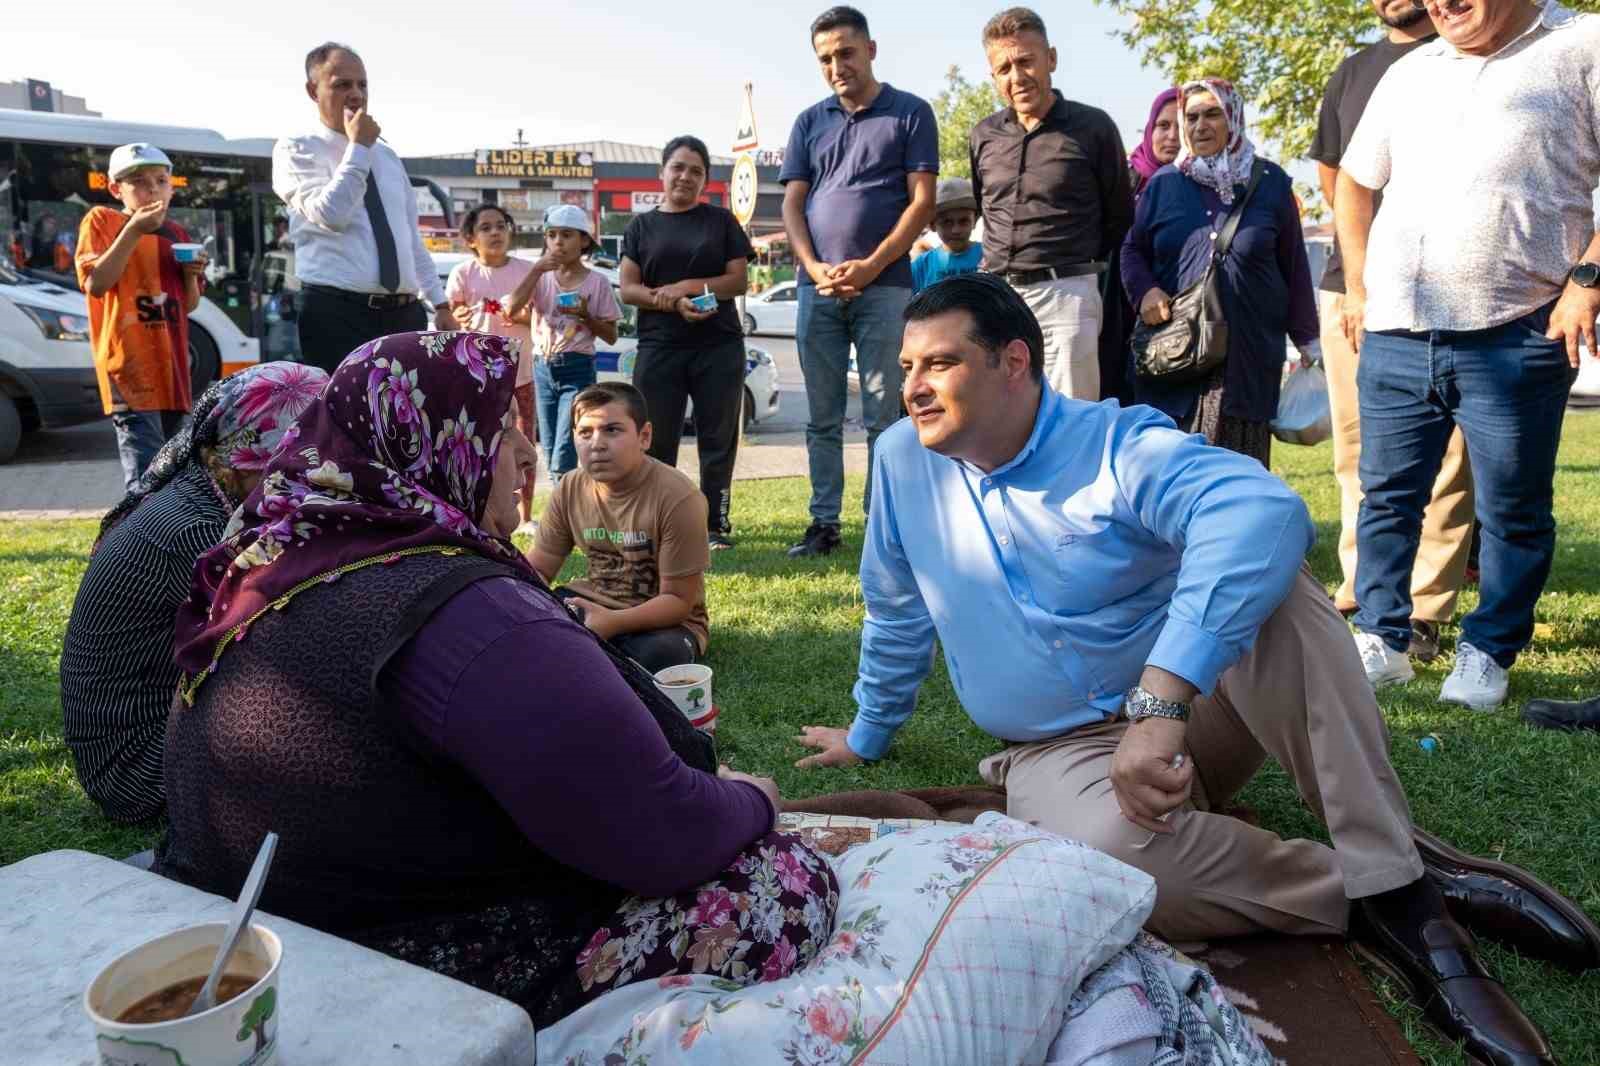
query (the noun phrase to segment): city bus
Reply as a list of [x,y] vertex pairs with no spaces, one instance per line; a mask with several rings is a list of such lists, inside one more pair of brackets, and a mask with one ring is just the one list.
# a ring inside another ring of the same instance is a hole
[[[80,220],[93,204],[116,204],[108,192],[106,168],[110,151],[118,145],[142,141],[159,146],[173,161],[176,190],[170,217],[206,246],[210,259],[208,296],[246,337],[258,339],[263,361],[297,355],[289,290],[294,284],[285,274],[288,228],[285,207],[271,189],[272,138],[227,139],[214,130],[116,121],[99,117],[0,109],[0,235],[6,240],[5,259],[23,271],[74,286],[72,258]],[[453,227],[449,197],[432,182],[413,177],[412,184],[429,189],[442,206],[446,227]]]

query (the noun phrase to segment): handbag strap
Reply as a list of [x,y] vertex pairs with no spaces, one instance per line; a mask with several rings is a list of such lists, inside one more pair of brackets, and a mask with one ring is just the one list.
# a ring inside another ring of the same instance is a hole
[[1258,158],[1253,161],[1250,177],[1243,196],[1236,202],[1217,238],[1214,248],[1213,262],[1226,255],[1232,243],[1247,203],[1258,185],[1265,170],[1264,162]]

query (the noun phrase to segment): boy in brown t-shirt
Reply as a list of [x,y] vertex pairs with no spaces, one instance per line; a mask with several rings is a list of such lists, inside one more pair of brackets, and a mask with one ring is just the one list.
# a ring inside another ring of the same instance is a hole
[[560,480],[543,514],[529,560],[548,582],[553,580],[576,545],[588,559],[587,576],[554,590],[581,615],[587,627],[653,672],[695,661],[705,650],[708,638],[703,575],[709,561],[706,499],[684,474],[646,455],[652,433],[643,396],[635,387],[617,381],[587,386],[573,401],[572,416],[579,467]]

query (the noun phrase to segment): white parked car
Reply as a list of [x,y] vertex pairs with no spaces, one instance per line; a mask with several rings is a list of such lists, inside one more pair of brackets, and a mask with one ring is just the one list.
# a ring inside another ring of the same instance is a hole
[[792,337],[797,333],[798,289],[794,280],[776,284],[759,294],[746,297],[743,324],[745,335],[763,334]]
[[[601,380],[623,380],[631,383],[637,351],[637,309],[621,302],[618,271],[591,263],[590,268],[610,280],[622,314],[617,342],[611,344],[597,340],[596,357],[597,378]],[[747,426],[777,415],[780,405],[778,377],[771,355],[763,349],[746,344],[746,357],[744,415]],[[441,280],[446,279],[455,266],[471,256],[461,253],[432,253]],[[537,259],[540,253],[536,250],[517,249],[512,254],[520,258]],[[686,415],[686,422],[692,422],[692,400]]]
[[[90,344],[86,297],[77,289],[17,271],[0,262],[0,464],[13,458],[23,434],[44,427],[60,427],[101,419],[103,415]],[[216,378],[259,362],[259,343],[246,335],[212,302],[204,298],[189,318],[191,385],[196,396]]]

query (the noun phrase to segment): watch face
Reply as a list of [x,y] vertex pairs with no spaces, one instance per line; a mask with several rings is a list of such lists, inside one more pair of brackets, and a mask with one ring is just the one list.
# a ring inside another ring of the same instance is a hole
[[1594,288],[1600,281],[1600,264],[1584,262],[1579,264],[1571,273],[1571,279],[1580,286]]

